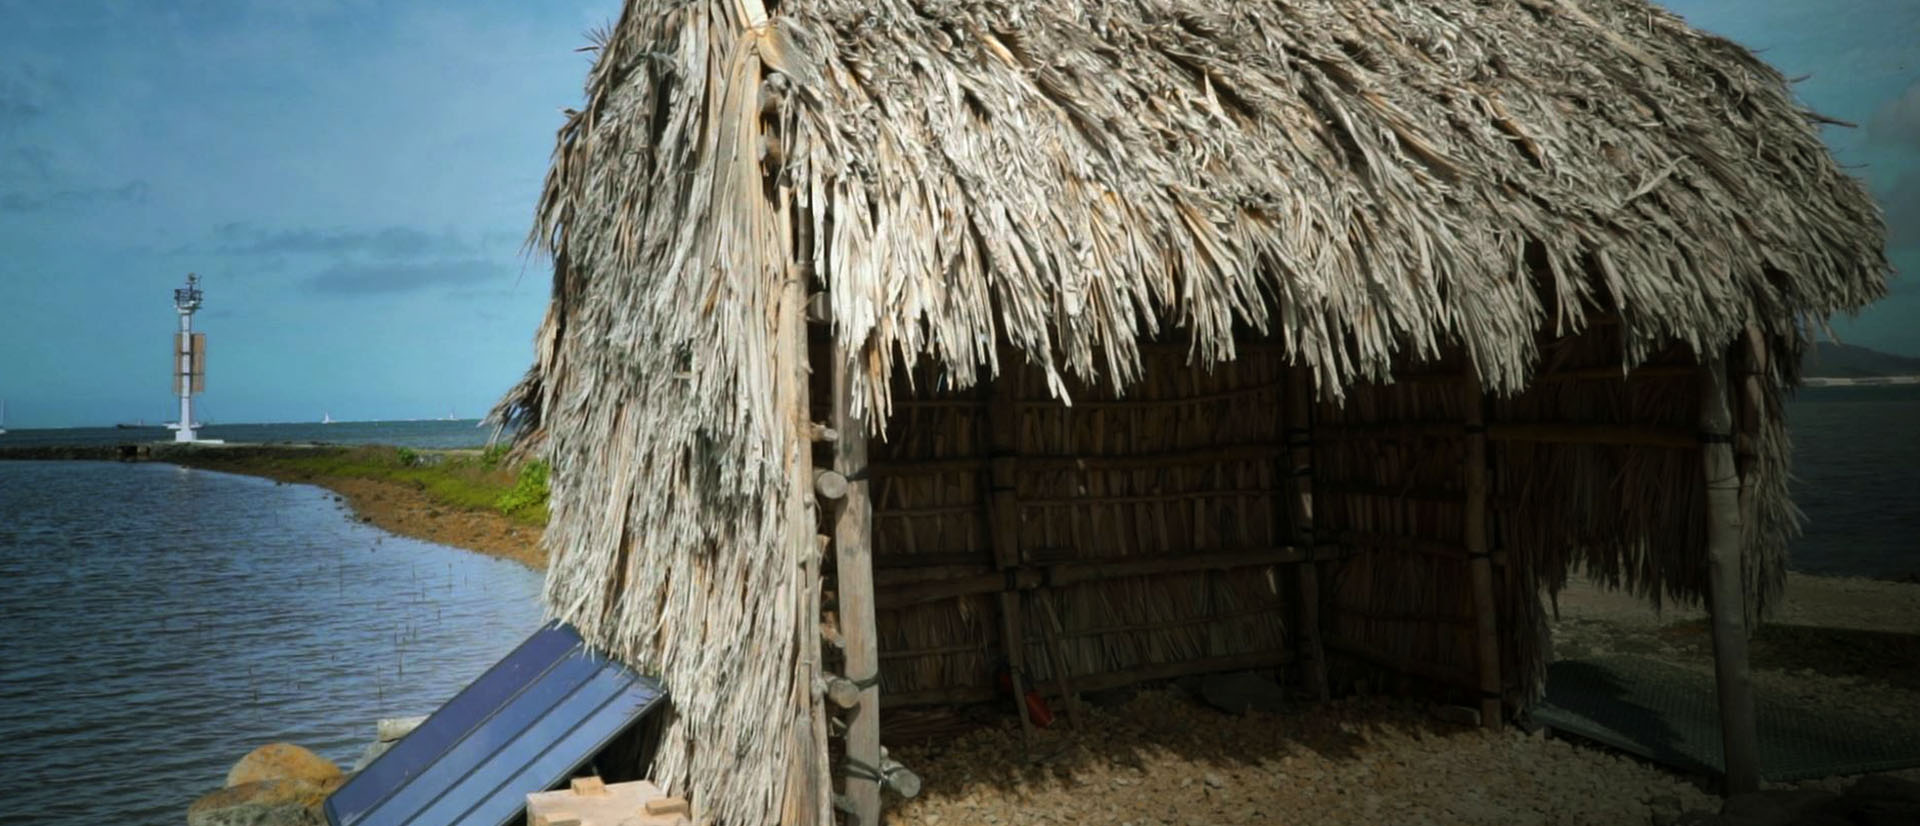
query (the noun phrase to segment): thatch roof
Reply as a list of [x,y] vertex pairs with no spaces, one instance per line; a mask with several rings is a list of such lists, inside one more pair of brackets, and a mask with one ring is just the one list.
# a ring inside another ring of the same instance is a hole
[[761,20],[751,0],[632,1],[601,45],[584,106],[560,131],[535,238],[556,260],[554,302],[538,339],[538,361],[502,411],[544,436],[555,467],[549,603],[590,637],[667,678],[677,704],[657,774],[727,822],[762,823],[798,799],[813,808],[819,779],[791,777],[793,751],[824,747],[795,723],[807,715],[810,635],[796,559],[811,553],[813,527],[784,506],[787,461],[806,448],[774,401],[773,334],[781,285],[807,276],[829,296],[836,340],[862,360],[859,395],[883,412],[900,362],[936,358],[949,382],[964,388],[995,367],[995,340],[1007,340],[1063,391],[1067,376],[1123,386],[1137,374],[1139,340],[1178,327],[1190,335],[1199,365],[1232,357],[1235,328],[1266,331],[1317,372],[1323,393],[1458,346],[1496,392],[1526,385],[1540,334],[1576,330],[1597,313],[1618,314],[1627,334],[1623,366],[1674,340],[1714,354],[1749,323],[1791,348],[1800,324],[1867,304],[1885,289],[1881,218],[1859,184],[1838,170],[1781,77],[1744,50],[1639,0],[1196,2],[1192,1],[782,0]]

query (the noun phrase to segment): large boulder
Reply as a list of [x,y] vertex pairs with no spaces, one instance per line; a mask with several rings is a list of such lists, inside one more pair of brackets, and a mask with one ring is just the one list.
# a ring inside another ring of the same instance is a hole
[[275,780],[293,780],[319,784],[338,779],[343,773],[334,763],[302,747],[285,743],[275,743],[259,747],[244,757],[232,767],[226,779],[226,786],[230,788],[257,782]]
[[291,779],[275,779],[246,782],[225,788],[202,797],[189,807],[187,819],[188,826],[327,826],[322,807],[326,798],[344,781],[336,772],[333,778],[319,782]]

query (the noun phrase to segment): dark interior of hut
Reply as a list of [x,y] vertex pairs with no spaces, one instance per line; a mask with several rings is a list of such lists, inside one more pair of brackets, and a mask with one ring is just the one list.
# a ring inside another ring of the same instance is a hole
[[[1014,715],[1017,692],[1034,691],[1047,707],[1027,706],[1028,717],[1059,713],[1087,693],[1214,672],[1260,671],[1303,698],[1371,691],[1425,696],[1509,716],[1536,691],[1547,659],[1547,599],[1576,562],[1613,582],[1666,599],[1700,583],[1704,526],[1696,414],[1701,372],[1688,346],[1665,347],[1626,373],[1619,324],[1606,319],[1566,336],[1544,337],[1530,389],[1512,396],[1486,392],[1458,351],[1403,365],[1390,380],[1349,386],[1337,397],[1319,392],[1278,342],[1249,332],[1238,339],[1233,359],[1203,369],[1180,335],[1141,344],[1139,377],[1124,389],[1064,379],[1070,405],[1054,397],[1042,370],[1008,355],[998,378],[956,391],[927,363],[897,375],[884,434],[870,441],[871,541],[885,741],[898,744],[977,723],[981,708]],[[826,369],[815,369],[815,421],[828,419]],[[817,326],[810,361],[830,365],[831,342]],[[1753,439],[1759,401],[1746,405],[1741,438]],[[825,625],[836,623],[829,567]],[[831,466],[830,448],[822,447],[816,466]]]

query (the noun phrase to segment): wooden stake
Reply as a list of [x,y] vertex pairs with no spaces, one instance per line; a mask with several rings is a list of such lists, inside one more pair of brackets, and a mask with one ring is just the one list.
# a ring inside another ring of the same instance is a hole
[[1482,726],[1496,729],[1504,723],[1501,696],[1502,686],[1497,628],[1497,604],[1494,598],[1492,563],[1488,535],[1487,447],[1484,392],[1476,367],[1469,361],[1462,396],[1465,412],[1466,446],[1463,471],[1466,498],[1464,504],[1464,542],[1468,551],[1475,622],[1477,671]]
[[865,421],[853,415],[851,371],[856,369],[855,356],[836,345],[832,371],[834,448],[836,472],[846,481],[844,495],[838,499],[834,533],[837,566],[838,604],[847,675],[860,688],[858,704],[847,713],[846,752],[849,765],[842,791],[851,805],[851,826],[877,826],[880,822],[880,736],[879,663],[872,568],[872,509],[866,476],[868,430]]
[[1307,366],[1290,366],[1285,408],[1285,438],[1289,447],[1287,464],[1291,483],[1292,542],[1307,553],[1307,562],[1298,566],[1299,644],[1305,687],[1323,702],[1330,698],[1319,621],[1319,597],[1318,564],[1314,563],[1312,430],[1312,377]]
[[1725,771],[1725,792],[1728,796],[1757,791],[1760,779],[1755,708],[1749,671],[1741,541],[1740,484],[1732,448],[1732,418],[1725,358],[1716,355],[1703,367],[1700,391],[1700,422],[1707,508],[1706,553],[1709,577],[1709,602]]
[[[990,492],[991,544],[997,568],[1003,571],[1020,566],[1018,499],[1016,495],[1016,455],[1018,451],[1018,415],[1011,372],[1017,369],[1011,359],[1002,357],[1003,373],[991,380],[988,425],[990,451]],[[998,594],[1002,619],[1003,649],[1008,661],[1016,708],[1021,722],[1024,741],[1030,741],[1033,726],[1026,700],[1025,653],[1022,632],[1021,594],[1014,590],[1003,590]]]

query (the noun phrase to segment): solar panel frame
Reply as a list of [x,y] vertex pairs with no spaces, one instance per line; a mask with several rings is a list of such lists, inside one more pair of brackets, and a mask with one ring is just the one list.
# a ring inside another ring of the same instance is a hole
[[665,694],[657,682],[590,652],[574,629],[557,622],[543,627],[348,781],[325,802],[324,813],[331,826],[427,826],[456,823],[508,823],[523,811],[526,795],[558,785],[661,703]]

